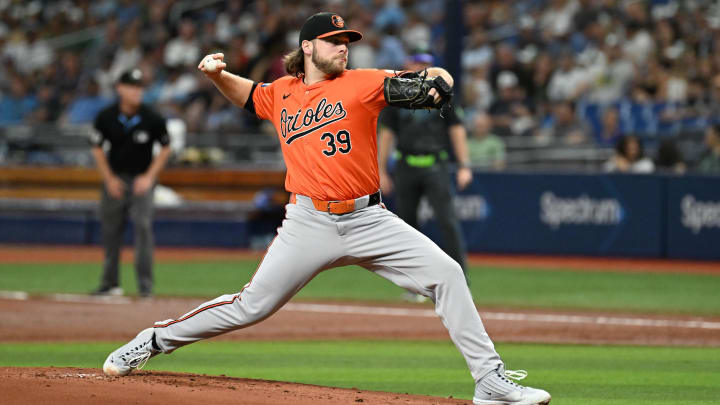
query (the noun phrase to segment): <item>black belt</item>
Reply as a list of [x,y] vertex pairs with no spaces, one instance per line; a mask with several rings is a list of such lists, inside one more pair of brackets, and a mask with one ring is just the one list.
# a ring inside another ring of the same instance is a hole
[[377,192],[370,195],[369,198],[368,206],[376,205],[381,203],[381,195],[380,191],[377,191]]

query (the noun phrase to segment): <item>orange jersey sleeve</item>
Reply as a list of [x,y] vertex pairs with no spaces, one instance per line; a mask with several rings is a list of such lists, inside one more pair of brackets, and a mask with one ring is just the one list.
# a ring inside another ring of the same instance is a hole
[[275,88],[274,83],[264,83],[260,82],[255,87],[251,96],[254,106],[255,113],[259,119],[272,119],[274,110],[274,92]]
[[379,113],[387,104],[384,97],[384,88],[383,86],[385,77],[392,77],[401,73],[401,71],[372,69],[355,69],[347,72],[353,79],[353,84],[358,98],[368,109],[374,113]]

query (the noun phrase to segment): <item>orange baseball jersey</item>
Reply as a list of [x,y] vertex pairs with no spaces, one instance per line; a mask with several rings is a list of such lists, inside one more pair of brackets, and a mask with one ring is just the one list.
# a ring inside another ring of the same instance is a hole
[[326,201],[351,199],[376,192],[380,188],[377,161],[377,121],[380,111],[387,106],[383,92],[384,77],[397,75],[395,71],[371,69],[347,70],[335,78],[306,86],[302,79],[287,75],[271,83],[260,83],[253,89],[251,106],[258,117],[272,122],[277,132],[287,169],[285,186],[288,191]]

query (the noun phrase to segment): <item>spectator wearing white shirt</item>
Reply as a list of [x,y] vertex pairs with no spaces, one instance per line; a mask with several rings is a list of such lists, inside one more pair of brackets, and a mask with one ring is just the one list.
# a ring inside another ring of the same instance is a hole
[[632,19],[625,26],[626,34],[626,38],[623,46],[623,50],[626,56],[635,62],[638,66],[644,66],[655,49],[655,43],[653,37],[641,23]]
[[589,84],[588,78],[584,71],[576,65],[574,58],[571,54],[566,54],[561,57],[559,64],[559,68],[553,73],[548,86],[548,98],[553,101],[574,101],[586,90]]
[[194,75],[186,71],[181,67],[176,66],[168,68],[168,74],[167,79],[162,86],[159,91],[157,102],[165,104],[170,103],[182,103],[186,101],[188,96],[197,88],[198,81]]
[[431,41],[431,34],[430,27],[416,14],[412,12],[408,14],[408,20],[401,30],[401,38],[406,47],[410,48],[410,49],[418,47],[428,47]]
[[493,93],[491,84],[487,80],[488,72],[488,65],[478,65],[470,70],[463,81],[464,85],[463,95],[465,104],[469,113],[486,112],[492,104],[495,98]]
[[631,60],[624,56],[616,38],[608,36],[602,53],[606,56],[607,63],[594,81],[587,95],[588,99],[594,102],[605,103],[617,101],[624,96],[629,90],[630,85],[635,75],[635,68]]
[[367,26],[363,25],[359,25],[357,30],[364,33],[363,40],[353,43],[352,50],[349,54],[349,64],[350,68],[372,68],[377,67],[376,60],[379,44],[378,36]]
[[10,57],[13,61],[17,70],[24,75],[29,75],[50,65],[54,60],[54,52],[47,42],[38,38],[38,32],[33,29],[23,34],[15,35],[9,40],[4,50],[4,55]]
[[551,0],[550,7],[544,12],[540,18],[540,25],[542,30],[548,33],[553,37],[561,37],[567,35],[572,28],[573,19],[579,8],[579,3],[575,0]]
[[38,38],[38,31],[32,30],[27,33],[27,38],[28,40],[26,52],[22,57],[22,63],[17,64],[19,70],[34,72],[45,68],[53,62],[55,58],[54,51],[45,40]]
[[169,41],[165,49],[164,61],[167,66],[191,66],[196,65],[201,56],[200,53],[200,47],[195,37],[196,28],[194,23],[189,20],[183,20],[179,23],[178,36]]
[[114,55],[111,71],[113,80],[117,80],[122,73],[131,69],[139,63],[143,55],[142,48],[139,41],[137,30],[137,26],[127,30],[123,36],[121,48],[118,48]]
[[479,66],[488,65],[493,61],[493,49],[488,42],[487,33],[483,30],[475,30],[469,38],[468,48],[462,53],[462,67],[466,70],[471,70]]

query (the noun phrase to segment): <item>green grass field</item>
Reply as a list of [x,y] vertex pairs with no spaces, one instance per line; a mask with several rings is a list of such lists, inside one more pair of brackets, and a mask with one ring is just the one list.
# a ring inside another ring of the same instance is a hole
[[[147,369],[235,376],[392,392],[471,398],[473,386],[464,361],[450,342],[386,341],[355,341],[253,342],[204,342],[186,347],[169,356],[159,356],[148,364]],[[501,343],[496,346],[509,367],[527,369],[531,375],[523,382],[546,389],[553,395],[554,405],[720,404],[720,348],[607,346],[518,344]],[[720,316],[720,277],[707,275],[569,271],[556,269],[538,270],[475,267],[470,270],[473,296],[482,307],[510,307],[688,314]],[[256,261],[194,263],[159,263],[156,267],[156,294],[172,296],[214,297],[222,293],[239,290],[255,271]],[[100,269],[98,264],[10,265],[0,263],[0,290],[17,290],[35,293],[85,293],[96,287]],[[94,342],[90,343],[26,344],[0,343],[0,366],[63,366],[99,368],[107,353],[123,342]],[[324,272],[300,292],[297,299],[338,299],[387,302],[400,300],[402,290],[364,270],[352,267]],[[123,266],[122,283],[128,292],[136,291],[131,266]]]
[[[473,382],[466,370],[464,361],[450,342],[361,341],[303,342],[205,342],[186,347],[169,356],[159,356],[147,364],[146,369],[210,374],[286,381],[369,390],[419,394],[470,399],[473,391]],[[568,405],[717,404],[720,399],[720,391],[717,378],[720,373],[720,350],[715,348],[611,347],[572,345],[499,344],[498,348],[509,368],[525,368],[531,373],[524,382],[547,389],[553,396],[552,405]],[[99,368],[101,360],[117,345],[104,343],[71,344],[0,344],[0,366],[63,366]]]
[[[537,270],[479,267],[472,267],[470,271],[471,289],[477,304],[486,307],[572,309],[707,315],[720,315],[720,277],[711,275],[657,273],[589,272],[561,270]],[[214,297],[222,294],[239,291],[255,271],[257,261],[178,263],[159,263],[156,267],[156,295]],[[12,264],[0,264],[0,290],[18,290],[36,293],[64,292],[69,293],[86,293],[97,287],[100,271],[99,264]],[[376,301],[396,301],[401,298],[402,290],[368,271],[355,267],[349,267],[323,272],[298,294],[297,299],[334,299]],[[134,293],[136,287],[131,266],[125,265],[122,270],[122,284],[128,293]]]

